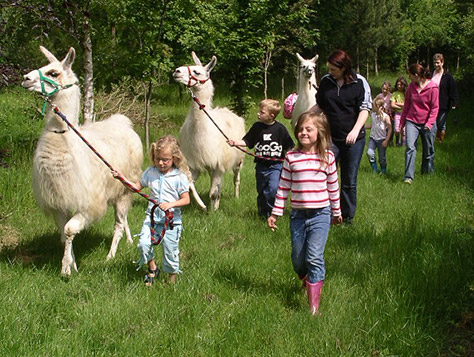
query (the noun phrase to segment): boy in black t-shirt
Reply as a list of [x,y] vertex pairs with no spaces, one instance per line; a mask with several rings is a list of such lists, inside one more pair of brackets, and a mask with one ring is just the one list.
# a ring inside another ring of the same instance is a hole
[[276,192],[278,188],[279,179],[282,168],[282,161],[267,160],[264,158],[279,159],[283,159],[285,155],[286,151],[294,147],[294,143],[284,125],[276,121],[275,119],[281,110],[281,105],[277,100],[269,99],[264,99],[259,104],[258,121],[254,123],[245,136],[240,140],[229,140],[228,143],[232,146],[246,146],[251,149],[255,147],[255,155],[260,157],[255,157],[256,168],[257,203],[259,216],[268,217],[271,213],[275,199]]

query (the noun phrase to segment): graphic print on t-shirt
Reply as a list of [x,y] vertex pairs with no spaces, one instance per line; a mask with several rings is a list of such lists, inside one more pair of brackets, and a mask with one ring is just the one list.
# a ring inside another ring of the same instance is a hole
[[278,158],[282,156],[282,152],[283,148],[277,141],[272,141],[272,133],[264,133],[262,139],[262,141],[258,141],[255,146],[255,154],[261,156],[272,157],[276,157]]

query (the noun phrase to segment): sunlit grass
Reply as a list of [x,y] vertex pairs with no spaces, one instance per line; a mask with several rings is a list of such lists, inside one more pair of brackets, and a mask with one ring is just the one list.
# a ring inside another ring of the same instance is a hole
[[[288,216],[281,218],[277,232],[272,233],[257,216],[254,165],[251,157],[246,157],[242,174],[241,197],[234,199],[231,174],[225,175],[221,208],[215,213],[204,214],[194,202],[183,211],[185,229],[180,246],[182,275],[175,286],[168,285],[162,276],[151,290],[142,286],[143,271],[135,272],[136,246],[121,242],[115,259],[105,262],[114,226],[112,210],[100,221],[78,235],[73,243],[80,272],[65,280],[59,276],[63,250],[54,224],[39,211],[31,192],[32,153],[42,125],[41,119],[24,120],[25,106],[35,101],[20,91],[0,93],[0,117],[10,130],[0,127],[1,149],[10,149],[11,156],[4,159],[7,167],[0,168],[0,304],[0,356],[106,355],[135,356],[140,355],[245,356],[249,355],[308,356],[362,356],[467,355],[470,332],[474,295],[473,141],[472,103],[456,114],[458,125],[448,122],[447,142],[436,146],[436,174],[429,176],[419,175],[419,156],[413,185],[403,185],[404,149],[388,148],[388,173],[385,177],[372,174],[367,158],[363,157],[359,175],[358,208],[354,226],[332,226],[325,253],[327,273],[321,304],[322,317],[314,318],[308,313],[306,298],[291,267]],[[165,101],[153,108],[167,121],[163,126],[153,122],[152,140],[166,133],[177,134],[190,103],[185,100],[174,105]],[[139,233],[147,202],[137,196],[129,215],[132,233]],[[204,201],[208,204],[209,176],[203,173],[196,185]],[[246,118],[247,128],[255,119],[254,109]],[[230,102],[224,96],[214,101],[220,106]],[[29,139],[23,139],[23,132],[31,133]]]

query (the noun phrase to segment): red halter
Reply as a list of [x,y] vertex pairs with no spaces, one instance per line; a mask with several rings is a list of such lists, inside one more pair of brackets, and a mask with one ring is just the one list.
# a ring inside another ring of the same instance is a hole
[[[193,75],[192,74],[190,67],[191,66],[187,66],[189,77],[188,83],[187,86],[189,88],[196,86],[199,82],[199,84],[204,84],[208,79],[209,81],[209,77],[205,79],[201,80],[197,78]],[[192,82],[190,81],[194,80],[195,81],[194,85],[191,85]]]

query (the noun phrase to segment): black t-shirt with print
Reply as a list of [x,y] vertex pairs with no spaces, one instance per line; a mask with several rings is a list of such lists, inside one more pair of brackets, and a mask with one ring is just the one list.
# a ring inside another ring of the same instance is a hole
[[[251,149],[255,147],[254,151],[256,155],[277,159],[283,159],[287,150],[294,148],[294,143],[285,126],[277,121],[270,125],[260,122],[255,122],[247,133],[243,138],[247,146]],[[266,164],[270,165],[275,162],[267,160],[255,158],[254,162]]]

